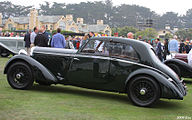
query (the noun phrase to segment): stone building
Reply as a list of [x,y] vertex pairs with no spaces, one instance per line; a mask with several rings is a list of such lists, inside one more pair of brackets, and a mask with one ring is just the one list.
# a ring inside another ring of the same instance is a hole
[[1,13],[0,14],[0,27],[4,30],[26,30],[33,29],[35,26],[40,27],[43,25],[45,25],[47,30],[52,31],[52,30],[56,30],[57,28],[61,28],[62,30],[71,31],[79,33],[86,33],[91,31],[96,32],[107,33],[105,34],[111,35],[112,31],[109,25],[104,24],[103,21],[104,20],[97,20],[97,23],[92,25],[84,24],[84,19],[82,18],[77,18],[77,19],[76,23],[73,18],[73,15],[70,14],[65,16],[40,16],[39,17],[38,12],[36,9],[32,9],[30,12],[29,16],[23,17],[10,17],[7,19],[3,19],[3,17]]

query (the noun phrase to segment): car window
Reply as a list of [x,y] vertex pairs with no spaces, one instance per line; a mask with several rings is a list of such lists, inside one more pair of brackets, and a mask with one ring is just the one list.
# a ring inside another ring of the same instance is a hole
[[106,47],[109,51],[110,56],[115,57],[128,59],[134,61],[138,61],[138,59],[139,61],[138,56],[134,48],[130,45],[124,43],[116,42],[108,42],[106,45]]
[[80,53],[83,54],[89,54],[96,55],[109,56],[109,52],[106,47],[106,42],[105,41],[97,40],[90,40],[81,51]]

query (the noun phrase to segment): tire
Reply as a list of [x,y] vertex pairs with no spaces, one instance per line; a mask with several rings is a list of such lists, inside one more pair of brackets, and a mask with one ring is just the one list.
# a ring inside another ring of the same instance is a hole
[[181,77],[181,72],[178,66],[177,65],[170,63],[172,64],[167,64],[167,66],[171,68],[179,77],[180,79]]
[[15,63],[14,63],[8,68],[7,77],[8,82],[11,87],[15,89],[19,89],[23,90],[26,89],[30,89],[33,85],[34,81],[32,71],[31,69],[26,63],[22,62],[17,62]]
[[135,105],[143,107],[151,106],[153,104],[157,101],[159,100],[160,96],[160,88],[158,84],[155,80],[150,77],[146,76],[141,76],[137,77],[134,77],[136,78],[132,79],[128,85],[128,89],[127,89],[128,91],[127,92],[130,99]]
[[11,54],[8,53],[1,53],[1,57],[7,57]]

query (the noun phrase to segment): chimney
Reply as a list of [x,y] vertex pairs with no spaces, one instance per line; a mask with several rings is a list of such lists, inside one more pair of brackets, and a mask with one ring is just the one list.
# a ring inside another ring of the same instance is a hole
[[73,19],[73,15],[71,14],[70,14],[66,15],[67,22],[68,21],[72,21]]
[[77,18],[77,23],[82,24],[83,24],[84,20],[83,18]]
[[97,20],[97,25],[103,25],[103,20]]
[[30,12],[29,26],[29,29],[33,29],[34,27],[38,27],[37,24],[38,26],[37,19],[38,15],[38,11],[35,9],[31,9]]
[[176,26],[174,26],[173,30],[176,31],[178,31],[178,27]]
[[2,13],[0,13],[0,25],[2,25],[2,17],[3,19]]

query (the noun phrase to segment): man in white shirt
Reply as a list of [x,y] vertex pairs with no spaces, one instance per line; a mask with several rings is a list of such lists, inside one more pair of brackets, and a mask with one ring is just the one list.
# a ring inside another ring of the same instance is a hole
[[30,44],[31,49],[34,45],[35,37],[37,36],[38,32],[38,28],[36,27],[34,27],[34,29],[30,36],[31,46]]

